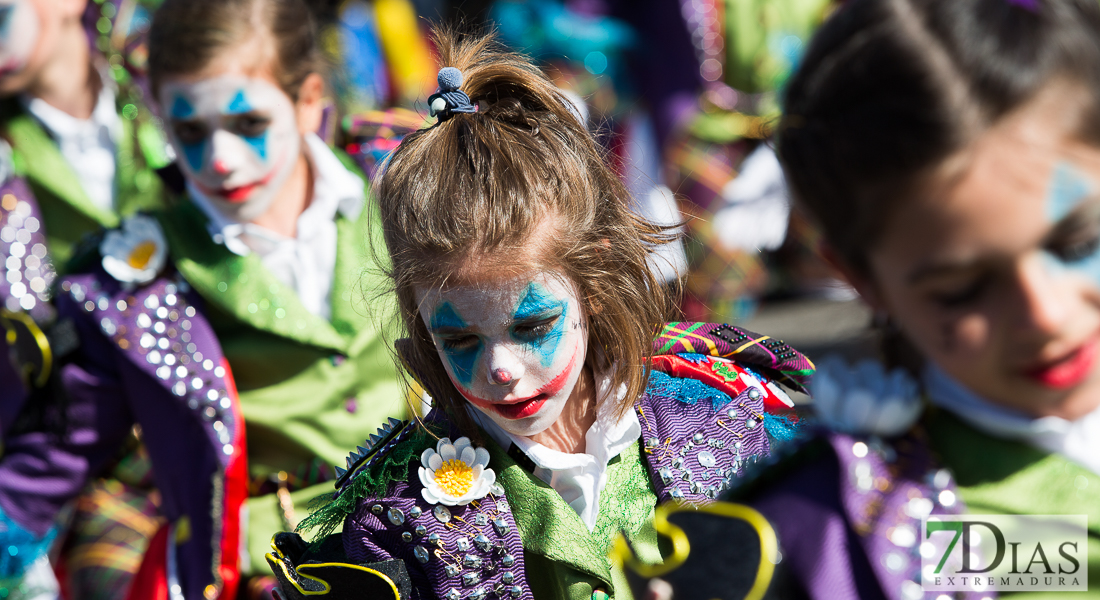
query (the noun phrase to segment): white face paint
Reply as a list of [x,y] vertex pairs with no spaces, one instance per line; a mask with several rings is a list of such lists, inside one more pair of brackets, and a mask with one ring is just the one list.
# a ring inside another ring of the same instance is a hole
[[265,212],[292,171],[299,156],[301,141],[293,102],[282,90],[266,80],[235,75],[227,75],[188,82],[169,80],[162,85],[160,95],[162,113],[167,120],[169,136],[185,175],[228,217],[241,222],[252,221]]
[[532,436],[545,430],[559,418],[584,368],[588,339],[586,321],[575,285],[563,275],[550,271],[541,271],[480,284],[456,285],[433,291],[417,290],[417,298],[423,318],[434,339],[440,357],[453,384],[468,401],[508,432],[520,436]]
[[39,38],[41,24],[38,15],[29,0],[0,0],[0,79],[21,72],[26,66],[34,50]]

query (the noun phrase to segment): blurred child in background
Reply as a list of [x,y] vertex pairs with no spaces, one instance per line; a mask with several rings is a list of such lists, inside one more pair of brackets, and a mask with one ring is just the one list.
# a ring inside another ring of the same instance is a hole
[[813,385],[820,414],[833,429],[772,472],[769,484],[740,492],[775,524],[785,566],[810,598],[922,598],[932,580],[920,567],[927,537],[920,529],[922,517],[965,513],[1019,515],[1087,515],[1088,576],[1095,595],[1100,568],[1100,286],[1097,269],[1100,162],[1100,6],[1090,0],[854,0],[836,12],[816,36],[788,89],[778,148],[795,196],[821,225],[833,259],[865,300],[895,325],[899,361],[920,377],[921,385],[869,363],[854,370],[824,365]]
[[[406,405],[381,328],[370,317],[387,302],[363,306],[363,294],[372,300],[377,267],[363,261],[371,231],[363,178],[317,137],[326,89],[312,17],[302,0],[169,0],[156,12],[150,33],[150,82],[177,158],[180,201],[165,211],[129,218],[74,260],[74,274],[60,283],[59,311],[74,323],[82,344],[62,373],[70,404],[55,410],[68,421],[63,436],[31,431],[13,438],[0,462],[0,505],[11,532],[24,531],[37,541],[50,530],[59,507],[109,460],[132,425],[139,425],[149,453],[165,526],[156,532],[129,592],[135,599],[162,585],[184,598],[234,598],[241,587],[255,596],[267,593],[259,574],[271,532],[295,527],[308,500],[331,488],[332,466],[384,417],[405,415]],[[32,484],[46,476],[57,483],[47,490]],[[50,455],[45,465],[32,457]]]

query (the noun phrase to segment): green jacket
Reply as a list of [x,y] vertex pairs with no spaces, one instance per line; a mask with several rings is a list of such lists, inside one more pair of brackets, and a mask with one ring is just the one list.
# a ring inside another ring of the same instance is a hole
[[384,286],[377,267],[369,259],[370,211],[365,209],[357,220],[337,216],[337,257],[331,297],[331,321],[313,314],[303,306],[296,293],[275,279],[255,254],[240,256],[213,241],[207,230],[207,217],[193,203],[184,201],[158,215],[168,241],[170,257],[179,273],[205,301],[204,313],[218,337],[236,384],[246,425],[249,471],[253,481],[277,481],[280,472],[295,476],[302,485],[290,485],[291,507],[280,504],[276,494],[253,495],[247,502],[249,562],[241,566],[244,576],[270,573],[264,559],[273,532],[287,530],[306,514],[311,499],[332,492],[332,482],[310,485],[309,478],[319,469],[342,463],[345,448],[359,446],[385,417],[403,417],[409,412],[387,335],[377,323],[393,314],[391,301],[374,298]]

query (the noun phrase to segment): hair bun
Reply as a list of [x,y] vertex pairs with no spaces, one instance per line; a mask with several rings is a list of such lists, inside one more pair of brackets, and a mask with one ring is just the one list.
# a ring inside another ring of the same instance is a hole
[[461,87],[463,80],[463,75],[461,71],[454,67],[444,67],[438,71],[437,80],[440,90],[444,92],[457,90]]

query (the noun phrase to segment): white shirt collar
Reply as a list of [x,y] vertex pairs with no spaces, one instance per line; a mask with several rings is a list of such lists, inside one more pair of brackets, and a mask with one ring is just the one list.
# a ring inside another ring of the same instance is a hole
[[121,134],[121,123],[116,106],[116,91],[112,80],[97,70],[101,83],[100,90],[92,113],[88,119],[79,119],[49,104],[43,99],[21,94],[20,100],[26,110],[40,122],[56,139],[69,139],[79,137],[95,138],[100,128],[106,128],[112,141],[116,142]]
[[930,364],[925,370],[923,378],[926,391],[931,402],[950,411],[976,428],[997,437],[1021,441],[1040,449],[1060,454],[1085,466],[1094,472],[1100,473],[1100,408],[1074,421],[1054,416],[1036,418],[1016,410],[991,403],[963,386],[934,364]]
[[[308,240],[319,233],[318,223],[334,221],[338,212],[350,220],[357,220],[365,205],[364,183],[362,179],[347,169],[323,140],[313,133],[304,135],[306,155],[313,169],[313,194],[309,205],[297,219],[297,239]],[[215,242],[222,244],[235,253],[244,256],[253,251],[262,251],[267,248],[287,239],[266,228],[250,223],[241,223],[225,216],[214,205],[194,184],[188,181],[186,185],[190,197],[209,219],[208,231]]]
[[599,496],[607,480],[607,464],[640,437],[641,429],[637,414],[632,410],[621,416],[615,411],[625,397],[627,389],[625,383],[612,390],[614,368],[595,376],[597,388],[597,414],[595,422],[585,435],[585,453],[572,454],[553,450],[526,437],[515,436],[505,431],[489,418],[475,408],[471,410],[473,418],[485,432],[506,450],[513,444],[527,455],[536,466],[534,474],[554,488],[577,513],[590,531],[595,527],[599,508]]

